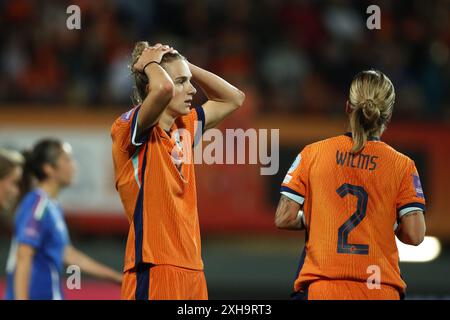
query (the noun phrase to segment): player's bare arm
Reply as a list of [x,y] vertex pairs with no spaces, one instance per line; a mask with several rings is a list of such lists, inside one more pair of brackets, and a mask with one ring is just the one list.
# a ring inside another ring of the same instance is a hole
[[424,240],[426,229],[425,219],[422,211],[413,211],[403,216],[400,220],[399,226],[397,227],[396,234],[399,240],[406,244],[418,246]]
[[122,274],[96,261],[74,247],[70,245],[66,247],[64,254],[64,260],[65,264],[70,265],[75,265],[79,266],[82,271],[100,279],[108,280],[116,283],[121,284],[122,280]]
[[243,103],[245,99],[245,94],[241,91],[220,77],[189,62],[189,67],[193,77],[193,81],[198,84],[209,100],[203,105],[203,107],[205,114],[205,130],[215,127],[225,118],[240,107]]
[[300,204],[283,195],[282,194],[277,208],[275,219],[275,223],[278,228],[283,229],[296,230],[300,230],[304,229],[304,225],[302,219],[302,214],[300,210],[301,208]]
[[173,51],[173,48],[166,45],[156,44],[156,45],[145,49],[133,67],[137,71],[145,74],[149,78],[148,93],[142,104],[137,121],[137,132],[136,137],[138,137],[149,128],[157,123],[163,111],[172,98],[173,94],[174,85],[172,80],[165,70],[159,65],[164,54]]
[[16,270],[14,276],[14,284],[15,282],[14,291],[14,295],[16,300],[29,300],[29,287],[31,275],[31,271],[33,260],[35,254],[35,250],[32,246],[25,244],[18,244],[17,255]]

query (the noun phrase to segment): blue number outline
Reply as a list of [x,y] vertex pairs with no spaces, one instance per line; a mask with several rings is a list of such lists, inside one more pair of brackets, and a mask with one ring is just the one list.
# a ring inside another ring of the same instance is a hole
[[367,204],[368,200],[368,195],[364,188],[360,186],[356,186],[351,184],[345,183],[339,187],[336,191],[341,198],[345,197],[348,194],[350,194],[357,197],[357,210],[353,214],[347,221],[342,224],[338,230],[338,236],[337,253],[352,254],[368,255],[369,251],[369,245],[363,244],[352,244],[348,243],[348,236],[351,231],[359,225],[366,215]]

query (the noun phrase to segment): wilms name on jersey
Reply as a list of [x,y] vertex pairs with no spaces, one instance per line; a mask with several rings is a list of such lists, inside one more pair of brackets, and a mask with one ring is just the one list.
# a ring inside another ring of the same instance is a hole
[[368,170],[372,171],[376,169],[377,165],[376,159],[378,159],[378,156],[369,155],[361,153],[357,154],[353,154],[349,152],[342,152],[337,149],[336,156],[336,161],[337,165],[350,167],[351,168],[355,168]]

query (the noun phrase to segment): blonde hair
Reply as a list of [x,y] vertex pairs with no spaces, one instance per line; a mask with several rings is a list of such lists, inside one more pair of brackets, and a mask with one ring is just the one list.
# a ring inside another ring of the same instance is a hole
[[17,151],[5,149],[0,149],[0,179],[2,179],[12,172],[13,169],[17,167],[22,167],[24,164],[25,160],[21,153]]
[[[141,104],[147,95],[147,86],[150,80],[145,73],[137,71],[133,67],[139,59],[142,53],[145,49],[151,47],[147,41],[140,41],[136,43],[132,53],[130,69],[132,75],[134,79],[134,83],[132,100],[135,105]],[[164,54],[161,60],[160,65],[164,67],[164,65],[173,61],[180,59],[186,60],[185,57],[178,53],[173,53],[169,52]]]
[[350,123],[352,132],[353,142],[352,153],[358,153],[364,148],[367,142],[368,138],[382,133],[385,129],[391,117],[395,100],[395,92],[393,84],[388,77],[378,70],[369,70],[358,73],[354,78],[350,86],[348,102],[352,111],[350,115]]

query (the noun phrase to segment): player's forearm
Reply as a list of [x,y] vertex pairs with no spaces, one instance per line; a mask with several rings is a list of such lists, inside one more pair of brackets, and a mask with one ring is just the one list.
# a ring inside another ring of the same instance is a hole
[[16,270],[14,276],[14,296],[16,300],[29,300],[29,286],[31,274],[31,270],[34,253],[33,251],[27,248],[23,248],[19,247],[17,254]]
[[164,70],[162,67],[156,64],[150,64],[146,69],[146,74],[149,79],[149,92],[142,103],[141,109],[139,114],[138,125],[139,130],[142,131],[148,128],[156,123],[169,102],[172,99],[174,86],[173,82],[168,74]]
[[414,211],[409,213],[402,217],[396,231],[396,234],[399,240],[406,244],[418,246],[424,240],[426,229],[425,221],[423,213],[419,211]]
[[243,92],[226,81],[213,73],[203,69],[190,63],[189,62],[189,67],[191,72],[193,76],[193,80],[198,84],[209,100],[212,100],[222,102],[227,102],[232,104],[236,108],[240,107],[243,103],[245,99],[245,95]]
[[277,227],[281,229],[292,230],[302,230],[304,229],[304,225],[302,219],[302,215],[300,214],[300,210],[299,213],[296,217],[296,218],[291,219],[284,217],[285,218],[276,217],[275,223]]
[[295,230],[301,230],[304,228],[303,217],[303,211],[299,209],[301,205],[284,195],[281,195],[280,199],[275,216],[275,224],[278,228],[282,229]]
[[94,277],[101,279],[112,281],[117,283],[121,283],[122,278],[122,274],[96,261],[85,254],[76,249],[73,247],[67,250],[65,260],[66,264],[72,264],[76,265],[80,267],[81,271],[86,273]]
[[31,264],[25,266],[22,262],[18,263],[15,274],[14,285],[14,295],[16,300],[28,300],[29,297],[28,292],[30,278],[31,268]]

